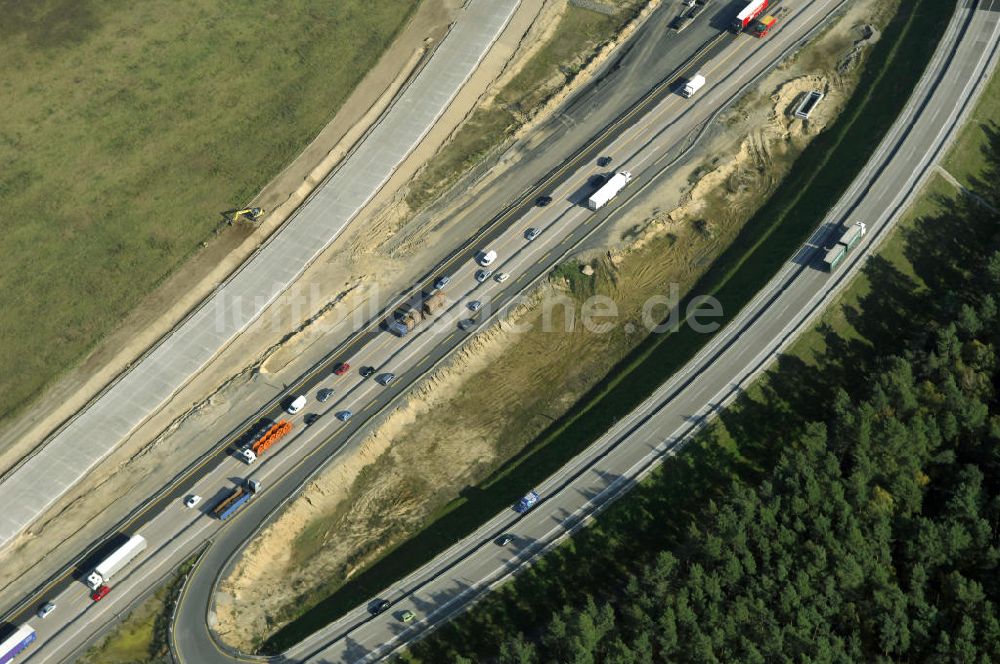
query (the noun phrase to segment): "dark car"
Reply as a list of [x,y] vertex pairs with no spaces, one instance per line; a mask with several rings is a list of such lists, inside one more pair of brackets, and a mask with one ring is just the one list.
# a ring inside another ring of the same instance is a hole
[[320,415],[313,413],[309,413],[304,416],[304,423],[306,426],[310,426],[320,419]]
[[377,615],[385,611],[390,608],[391,604],[389,600],[381,599],[383,600],[377,600],[371,604],[369,608],[369,612],[373,615]]
[[363,378],[367,378],[371,376],[375,373],[375,368],[370,366],[362,366],[359,372]]
[[597,165],[600,167],[606,167],[612,163],[612,156],[601,156],[597,161]]
[[463,319],[458,323],[458,327],[463,331],[468,330],[476,326],[477,320],[473,318]]
[[553,201],[552,196],[544,195],[537,198],[535,202],[538,207],[544,207],[548,205]]
[[334,395],[334,390],[329,388],[324,388],[319,390],[317,394],[317,400],[322,403],[324,403],[330,399]]

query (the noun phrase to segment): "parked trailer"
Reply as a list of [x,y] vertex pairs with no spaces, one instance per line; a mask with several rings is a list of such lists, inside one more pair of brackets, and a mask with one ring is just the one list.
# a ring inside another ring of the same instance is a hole
[[139,535],[133,535],[127,542],[113,552],[106,558],[100,562],[88,576],[86,580],[87,585],[93,590],[97,590],[108,583],[111,577],[122,569],[146,548],[147,544],[145,539]]
[[855,247],[866,232],[866,225],[862,222],[857,222],[847,230],[836,244],[831,248],[827,250],[824,256],[823,263],[826,270],[832,272],[843,260],[850,251]]
[[259,492],[260,486],[259,482],[255,480],[246,480],[244,484],[234,488],[230,495],[221,501],[213,510],[213,515],[223,521],[227,519],[237,512],[241,507],[251,500],[254,495]]
[[23,624],[10,636],[0,643],[0,664],[6,664],[14,660],[15,657],[26,649],[37,639],[37,635],[34,629],[27,624]]
[[752,0],[734,19],[731,25],[731,30],[737,34],[743,31],[768,8],[768,0]]
[[592,210],[596,210],[608,203],[613,198],[631,181],[632,177],[631,173],[627,171],[621,171],[610,179],[593,194],[588,200],[588,207]]
[[262,436],[240,451],[239,455],[246,463],[251,464],[260,456],[276,443],[289,433],[293,427],[291,423],[285,420],[281,420],[270,427]]

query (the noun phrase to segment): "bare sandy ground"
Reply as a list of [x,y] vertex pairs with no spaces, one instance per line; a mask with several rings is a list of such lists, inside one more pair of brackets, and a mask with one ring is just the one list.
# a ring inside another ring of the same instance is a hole
[[[245,649],[282,626],[295,611],[345,581],[413,531],[466,486],[481,480],[499,463],[513,455],[567,408],[641,339],[639,314],[643,301],[671,281],[688,288],[738,232],[742,224],[778,184],[796,155],[840,112],[856,81],[852,72],[835,66],[860,41],[859,25],[886,20],[886,0],[861,0],[822,37],[772,74],[718,123],[722,130],[605,234],[605,245],[578,258],[593,271],[594,289],[611,296],[619,306],[621,325],[609,334],[595,335],[578,326],[565,333],[542,332],[542,300],[571,296],[566,283],[551,282],[538,288],[514,313],[477,337],[419,385],[353,455],[337,463],[312,482],[277,521],[250,545],[232,575],[223,583],[217,605],[218,631],[230,644]],[[790,117],[801,94],[817,88],[828,95],[808,122]],[[531,333],[514,332],[526,322],[535,328]],[[561,329],[566,317],[556,314],[555,327]],[[559,389],[554,389],[551,376],[560,376]]]
[[[370,220],[393,199],[429,154],[433,154],[502,72],[537,15],[542,0],[525,0],[508,28],[435,128],[353,225],[267,313],[118,449],[92,477],[84,481],[3,553],[0,590],[19,580],[19,588],[33,587],[83,549],[159,487],[211,447],[293,379],[349,334],[355,316],[366,312],[366,297],[377,292],[382,300],[411,283],[424,255],[404,262],[363,249]],[[302,156],[255,200],[275,210],[259,229],[227,228],[158,292],[79,368],[50,390],[33,412],[4,431],[10,444],[15,429],[19,436],[0,462],[7,465],[44,436],[44,432],[84,402],[180,317],[263,240],[344,152],[369,121],[377,115],[417,62],[444,34],[462,4],[461,0],[425,0],[405,30],[345,107]],[[19,593],[0,593],[0,606],[11,606]]]

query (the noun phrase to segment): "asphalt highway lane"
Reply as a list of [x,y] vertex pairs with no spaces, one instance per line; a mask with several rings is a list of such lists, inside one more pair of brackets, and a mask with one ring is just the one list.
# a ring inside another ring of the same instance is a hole
[[[398,381],[386,389],[353,373],[335,378],[326,370],[306,390],[312,403],[292,419],[296,430],[250,469],[229,454],[216,458],[192,484],[179,488],[161,511],[150,510],[150,519],[139,527],[151,544],[143,559],[114,579],[112,594],[97,604],[91,603],[78,580],[67,580],[50,594],[61,607],[40,626],[40,647],[34,651],[33,658],[66,659],[104,625],[209,538],[216,541],[200,569],[212,569],[212,556],[222,552],[224,560],[241,547],[257,524],[333,455],[343,452],[344,440],[357,440],[379,420],[365,420],[370,413],[378,413],[417,376],[449,353],[467,334],[457,329],[457,321],[469,315],[464,306],[470,297],[504,303],[519,289],[542,276],[560,256],[569,251],[601,219],[578,205],[581,187],[598,169],[589,163],[570,175],[552,192],[559,203],[540,209],[528,209],[533,218],[519,221],[543,229],[541,236],[530,244],[523,239],[523,228],[508,228],[488,244],[500,254],[495,270],[510,270],[515,276],[503,286],[492,280],[480,285],[473,278],[475,268],[468,259],[445,291],[451,301],[449,309],[402,341],[384,333],[371,335],[362,357],[350,352],[342,357],[358,367],[365,363],[400,374]],[[650,150],[664,150],[681,140],[709,116],[726,92],[721,85],[713,94],[706,93],[699,104],[668,95],[653,113],[622,132],[610,146],[619,154],[644,155]],[[241,514],[221,528],[217,521],[198,515],[212,508],[244,475],[261,480],[265,489]],[[773,54],[760,50],[760,43],[744,40],[736,45],[738,53],[755,60],[759,71],[767,67]],[[321,409],[316,408],[315,389],[332,386],[336,396]],[[194,512],[180,506],[184,494],[195,493],[206,498]],[[349,408],[357,415],[344,425],[328,414]],[[765,44],[772,52],[787,45],[794,33],[790,30],[784,43],[778,40]],[[317,423],[305,428],[302,419],[307,414],[321,415]],[[210,654],[198,653],[188,661],[209,661]],[[671,130],[652,130],[668,120]],[[808,13],[816,22],[823,16],[818,12]],[[183,624],[176,633],[186,635]],[[698,107],[699,112],[679,112]],[[833,6],[832,1],[814,6]]]
[[[39,630],[38,662],[63,660],[166,573],[210,538],[213,543],[188,588],[174,635],[183,662],[232,661],[207,638],[205,619],[213,578],[270,513],[332,456],[345,452],[345,441],[356,440],[379,421],[376,415],[400,392],[466,337],[456,322],[469,315],[464,307],[470,298],[506,301],[522,287],[543,276],[561,254],[571,249],[600,219],[576,205],[578,189],[597,169],[590,163],[554,189],[552,206],[535,210],[490,244],[501,255],[493,269],[514,275],[503,285],[490,281],[479,286],[472,277],[476,268],[467,259],[446,289],[450,308],[403,340],[381,333],[362,355],[349,357],[355,368],[368,363],[399,374],[398,382],[386,389],[353,373],[338,378],[327,373],[309,389],[310,405],[295,417],[296,431],[250,468],[230,456],[219,459],[215,468],[186,490],[206,497],[198,511],[186,510],[178,499],[141,528],[151,547],[140,562],[115,580],[113,593],[99,603],[91,604],[82,585],[73,581],[57,598],[59,608]],[[788,17],[784,42],[741,40],[713,72],[723,83],[704,90],[706,95],[687,102],[677,97],[664,98],[664,107],[615,139],[615,154],[631,155],[617,166],[631,168],[641,183],[643,165],[656,160],[650,153],[664,152],[705,120],[738,87],[741,77],[726,73],[726,67],[748,77],[746,59],[758,54],[758,69],[767,66],[767,58],[790,43],[796,23]],[[343,631],[319,661],[341,661],[344,653],[376,652],[388,643],[390,647],[401,628],[388,615],[368,621],[362,607],[302,645],[301,650],[311,652]],[[243,512],[223,526],[200,513],[212,507],[232,481],[248,475],[261,480],[265,489]],[[443,589],[420,598],[410,590],[407,599],[422,618],[440,619],[459,606],[466,596]],[[528,540],[537,540],[536,549],[547,540],[519,525],[517,553],[503,563],[502,570],[533,552]],[[800,269],[794,281],[821,287],[827,276]],[[331,385],[336,396],[320,410],[316,409],[315,388]],[[823,16],[822,9],[835,3],[814,2],[801,12],[799,21]],[[555,498],[551,498],[525,519],[552,519]],[[345,425],[328,414],[351,407],[356,416]],[[543,228],[542,236],[530,244],[522,236],[526,226]],[[428,569],[439,572],[453,569],[444,555]],[[308,412],[322,413],[316,424],[304,428],[301,418]],[[487,579],[489,575],[463,569],[458,579]],[[797,310],[798,300],[768,305],[784,311]],[[511,517],[499,514],[488,526],[502,528]],[[490,550],[486,540],[469,539],[478,550]],[[700,375],[689,367],[677,379]],[[766,291],[747,311],[768,299]],[[558,512],[572,516],[569,504]],[[907,144],[896,149],[895,155],[911,148]],[[471,547],[467,541],[460,550],[463,556]],[[407,581],[402,587],[412,589],[420,587]],[[706,361],[707,351],[694,362]],[[618,425],[634,420],[632,414]],[[548,529],[563,527],[551,522]]]
[[[810,321],[863,264],[866,256],[898,219],[945,150],[995,65],[1000,41],[996,12],[1000,4],[995,2],[980,10],[965,6],[954,18],[929,70],[904,113],[865,170],[829,216],[810,253],[815,255],[833,224],[863,221],[869,225],[869,234],[838,272],[830,276],[803,262],[789,264],[726,329],[677,375],[594,445],[538,488],[544,499],[525,517],[505,512],[421,570],[384,592],[394,603],[392,610],[373,619],[355,611],[284,654],[292,661],[329,662],[365,661],[381,658],[462,609],[491,586],[501,581],[575,529],[653,468],[666,455],[675,453],[716,411],[737,396]],[[418,621],[405,626],[397,617],[404,609],[417,613]],[[494,539],[505,532],[515,539],[508,547],[496,546]]]

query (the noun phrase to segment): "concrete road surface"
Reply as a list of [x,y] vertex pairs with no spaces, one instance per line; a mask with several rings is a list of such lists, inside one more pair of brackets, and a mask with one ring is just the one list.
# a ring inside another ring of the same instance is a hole
[[519,0],[472,0],[426,65],[366,137],[283,227],[276,233],[208,299],[127,372],[45,442],[43,446],[0,479],[0,504],[7,506],[0,514],[0,549],[5,546],[90,471],[263,312],[343,230],[436,122],[501,32],[519,4]]

